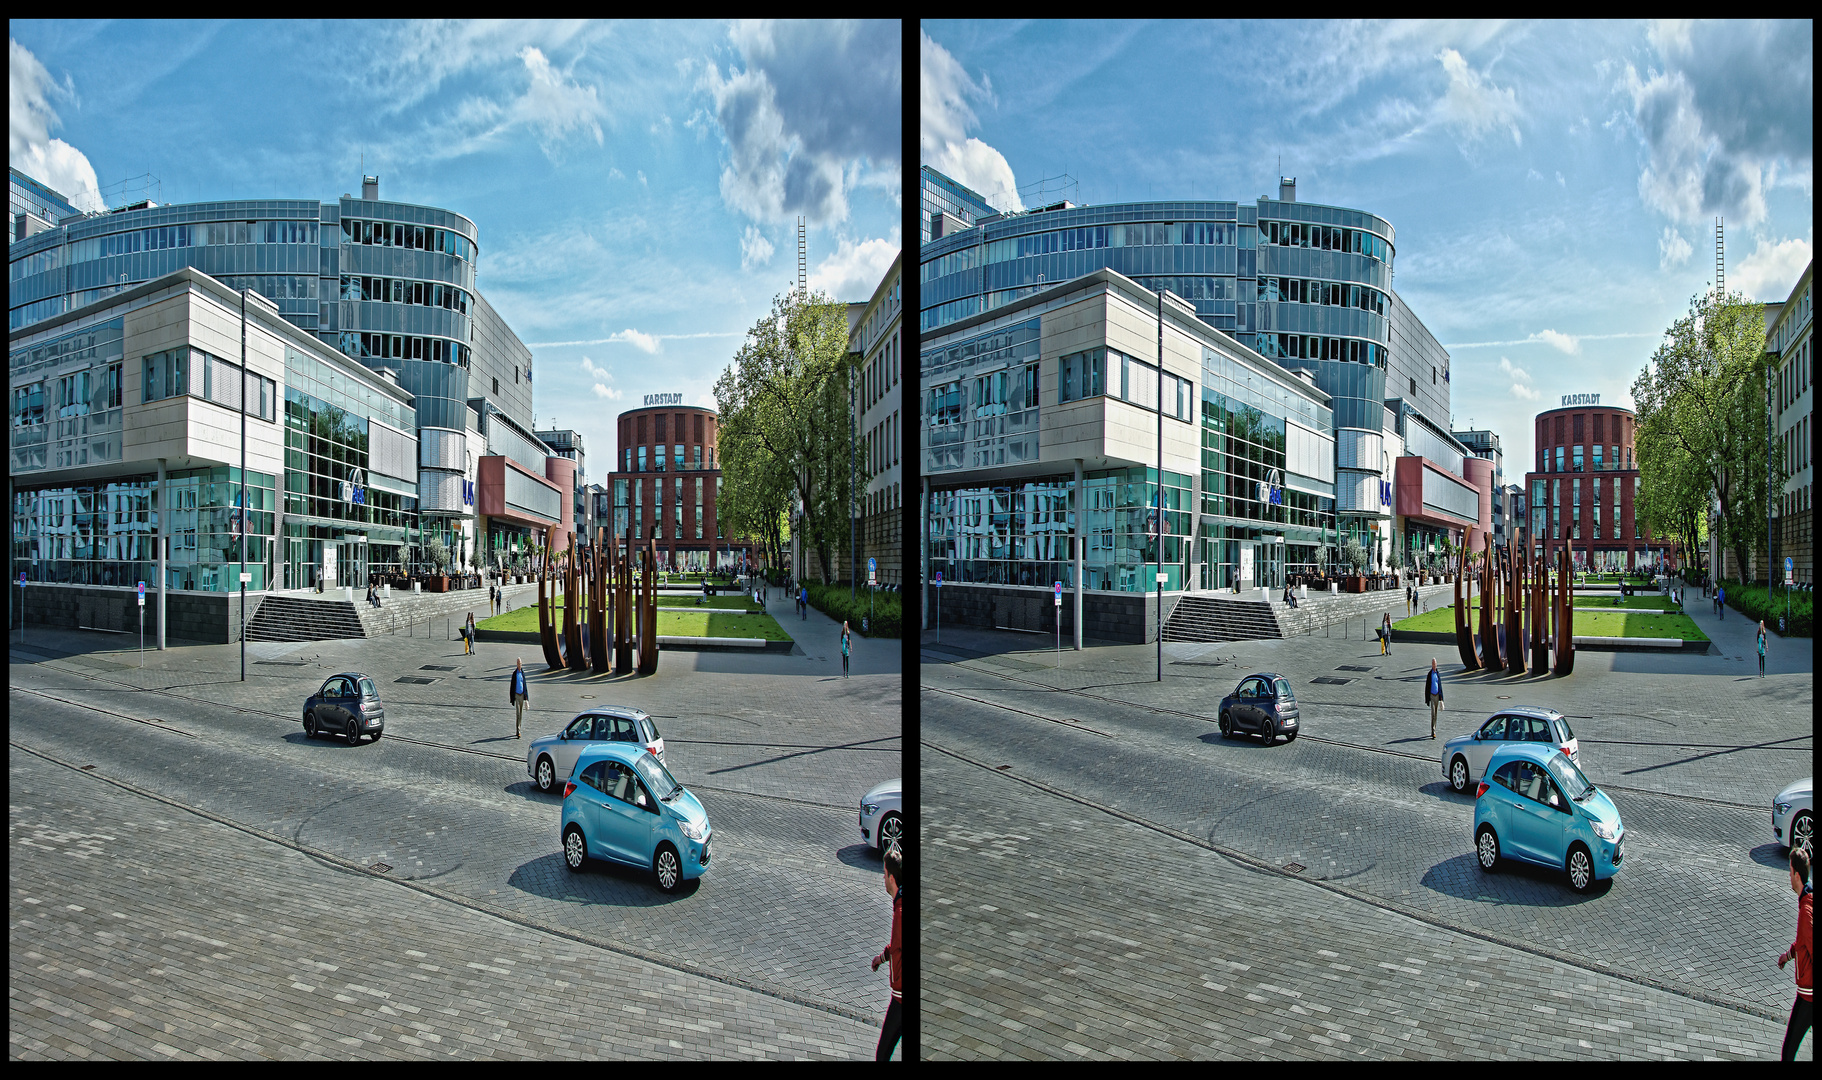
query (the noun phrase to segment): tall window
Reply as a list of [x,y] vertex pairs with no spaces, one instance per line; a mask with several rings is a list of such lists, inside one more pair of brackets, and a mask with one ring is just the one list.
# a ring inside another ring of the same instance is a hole
[[644,539],[644,532],[643,495],[645,487],[645,481],[636,479],[633,483],[634,503],[632,518],[634,539]]
[[1066,402],[1102,395],[1106,392],[1106,358],[1104,349],[1095,349],[1063,357],[1060,362],[1061,372],[1059,401]]
[[683,525],[683,479],[678,477],[675,481],[674,494],[674,514],[673,518],[674,530],[674,538],[680,540],[684,538]]
[[1554,469],[1552,471],[1560,473],[1564,471],[1564,448],[1558,445],[1555,449]]
[[647,471],[647,448],[642,445],[637,448],[637,472],[643,472]]
[[694,522],[695,539],[703,539],[703,480],[700,476],[694,480],[695,507]]
[[1572,471],[1578,473],[1583,472],[1583,446],[1579,443],[1572,446]]

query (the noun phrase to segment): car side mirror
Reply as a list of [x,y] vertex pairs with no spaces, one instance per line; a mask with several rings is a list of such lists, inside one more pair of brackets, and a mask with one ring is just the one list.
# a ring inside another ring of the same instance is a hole
[[1480,741],[1482,738],[1482,733],[1477,729],[1472,736],[1475,741]]
[[567,729],[560,732],[560,739],[563,741],[567,741],[570,737]]

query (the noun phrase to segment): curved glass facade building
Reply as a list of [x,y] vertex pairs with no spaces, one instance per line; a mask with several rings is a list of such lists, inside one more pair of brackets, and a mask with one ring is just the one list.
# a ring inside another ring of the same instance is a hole
[[1286,370],[1308,372],[1319,389],[1330,396],[1336,445],[1335,510],[1343,538],[1357,538],[1371,552],[1381,549],[1393,512],[1385,488],[1396,446],[1387,436],[1401,399],[1447,429],[1448,355],[1391,289],[1397,236],[1389,221],[1363,210],[1296,202],[1295,180],[1286,179],[1277,199],[1261,198],[1251,205],[1230,201],[1176,201],[1074,206],[1066,202],[1032,211],[979,217],[971,227],[932,238],[920,246],[920,331],[926,335],[1098,270],[1111,269],[1148,289],[1167,290],[1192,304],[1199,319]]
[[235,289],[246,287],[270,299],[287,321],[370,368],[394,372],[398,386],[413,396],[417,426],[438,433],[423,443],[418,506],[425,535],[438,535],[459,551],[459,533],[476,512],[466,479],[484,448],[468,446],[469,410],[485,398],[528,429],[532,425],[531,353],[475,290],[478,231],[473,221],[448,209],[381,200],[376,177],[363,177],[362,198],[345,195],[340,200],[234,200],[158,206],[146,202],[110,212],[63,217],[58,225],[18,239],[9,246],[9,326],[14,332],[189,266]]

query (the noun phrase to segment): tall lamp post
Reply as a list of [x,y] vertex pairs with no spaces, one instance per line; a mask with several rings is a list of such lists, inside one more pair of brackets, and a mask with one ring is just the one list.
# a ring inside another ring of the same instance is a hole
[[240,546],[239,580],[241,597],[240,612],[241,666],[240,681],[246,681],[246,599],[248,576],[247,565],[247,532],[248,518],[246,492],[247,484],[246,417],[247,360],[246,351],[246,316],[247,288],[241,289],[241,362],[240,425],[241,459],[240,477],[241,482],[239,516]]
[[1162,587],[1164,576],[1162,568],[1162,530],[1164,518],[1162,496],[1164,482],[1163,435],[1163,395],[1164,361],[1162,342],[1162,322],[1163,290],[1159,289],[1157,296],[1158,371],[1157,376],[1158,472],[1156,494],[1156,511],[1155,552],[1157,559],[1155,589],[1156,593],[1157,681],[1162,682]]

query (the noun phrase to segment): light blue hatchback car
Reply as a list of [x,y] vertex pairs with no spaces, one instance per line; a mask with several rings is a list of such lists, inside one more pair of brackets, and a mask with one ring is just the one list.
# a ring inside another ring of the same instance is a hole
[[702,876],[710,862],[711,828],[706,812],[695,796],[675,781],[658,759],[637,744],[609,743],[591,746],[581,752],[565,789],[560,833],[566,866],[572,872],[582,872],[589,857],[650,870],[661,890],[673,894],[685,880]]
[[1565,870],[1574,891],[1587,892],[1595,881],[1615,876],[1623,859],[1624,828],[1618,810],[1608,796],[1593,785],[1573,762],[1553,744],[1507,743],[1494,751],[1478,787],[1474,827],[1476,853],[1483,872],[1493,872],[1502,857]]

